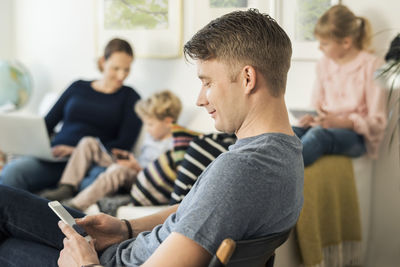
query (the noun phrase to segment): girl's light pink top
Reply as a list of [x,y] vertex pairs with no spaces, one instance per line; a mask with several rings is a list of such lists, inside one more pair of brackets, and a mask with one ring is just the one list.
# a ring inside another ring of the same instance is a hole
[[374,158],[377,156],[379,145],[383,137],[386,124],[385,91],[379,87],[374,77],[374,72],[384,63],[383,60],[367,52],[361,51],[353,61],[340,65],[336,64],[334,61],[326,57],[322,58],[317,64],[317,78],[314,87],[312,98],[312,104],[316,109],[321,108],[326,111],[342,116],[346,117],[353,122],[353,130],[359,134],[363,135],[366,145],[368,154]]

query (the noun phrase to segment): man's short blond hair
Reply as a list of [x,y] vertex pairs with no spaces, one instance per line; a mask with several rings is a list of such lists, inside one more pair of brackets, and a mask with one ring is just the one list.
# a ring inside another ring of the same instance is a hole
[[181,111],[182,107],[181,101],[175,94],[168,90],[165,90],[160,92],[155,93],[148,98],[140,100],[136,103],[135,107],[135,111],[142,119],[146,117],[153,117],[159,120],[163,120],[168,117],[172,118],[174,123],[177,121]]

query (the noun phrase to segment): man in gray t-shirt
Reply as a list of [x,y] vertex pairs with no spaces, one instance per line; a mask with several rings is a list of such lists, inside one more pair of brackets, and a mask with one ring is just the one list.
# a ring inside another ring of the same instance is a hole
[[[58,258],[58,266],[90,266],[101,263],[106,266],[150,266],[177,267],[206,266],[222,240],[228,237],[238,240],[256,238],[287,230],[295,224],[302,206],[303,164],[300,141],[295,136],[290,125],[284,98],[287,74],[290,66],[291,46],[289,38],[279,25],[269,16],[252,9],[230,13],[212,21],[197,33],[185,44],[184,51],[186,57],[196,60],[197,74],[203,84],[197,100],[197,105],[205,108],[215,122],[215,128],[223,132],[234,133],[239,140],[228,151],[220,155],[203,173],[180,205],[172,206],[154,215],[128,221],[122,221],[104,214],[95,215],[75,220],[97,241],[89,243],[69,226],[60,221],[59,226],[66,239],[55,227],[54,216],[50,215],[45,201],[9,188],[0,187],[0,215],[7,222],[0,225],[0,262],[11,262],[15,251],[25,251],[24,264],[31,266],[44,266]],[[26,203],[35,209],[35,213],[30,212],[32,208],[20,207]],[[76,217],[84,215],[71,210]]]
[[302,205],[303,165],[301,158],[301,143],[297,137],[276,133],[267,133],[262,135],[238,140],[236,144],[231,146],[228,152],[221,154],[202,174],[178,208],[177,212],[168,217],[166,221],[151,231],[141,233],[135,241],[129,240],[117,246],[112,247],[104,253],[101,262],[107,266],[137,266],[146,261],[160,244],[170,235],[171,231],[181,234],[198,243],[210,253],[214,255],[222,240],[229,237],[235,240],[250,239],[284,231],[292,227],[297,219]]

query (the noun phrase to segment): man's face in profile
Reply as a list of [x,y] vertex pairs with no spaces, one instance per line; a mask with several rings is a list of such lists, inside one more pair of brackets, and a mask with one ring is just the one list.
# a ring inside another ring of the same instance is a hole
[[231,73],[227,64],[212,58],[211,60],[198,60],[197,63],[198,76],[202,83],[201,90],[196,104],[205,108],[207,111],[215,121],[215,128],[220,131],[230,133],[234,133],[240,128],[242,120],[242,114],[241,100],[243,97],[243,91],[240,85],[241,81],[240,77],[233,81],[231,79]]

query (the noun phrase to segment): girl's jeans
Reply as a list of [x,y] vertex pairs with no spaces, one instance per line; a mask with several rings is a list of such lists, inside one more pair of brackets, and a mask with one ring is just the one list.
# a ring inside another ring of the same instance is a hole
[[357,157],[363,155],[366,151],[366,149],[363,136],[358,134],[351,130],[339,128],[323,128],[319,126],[309,128],[293,127],[295,134],[301,139],[303,146],[303,155],[304,165],[307,166],[311,164],[324,154],[332,154],[343,155],[351,157]]

